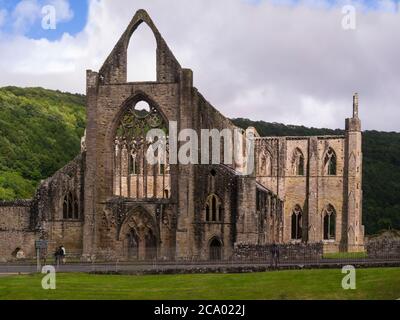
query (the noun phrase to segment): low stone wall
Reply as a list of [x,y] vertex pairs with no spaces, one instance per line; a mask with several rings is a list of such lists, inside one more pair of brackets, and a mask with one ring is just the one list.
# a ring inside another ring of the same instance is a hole
[[400,239],[380,239],[378,240],[371,240],[366,242],[366,247],[367,253],[369,258],[399,258],[400,256]]
[[[279,252],[279,257],[280,261],[300,261],[304,260],[308,261],[314,259],[321,259],[323,254],[323,244],[321,243],[306,244],[302,243],[294,244],[278,244]],[[236,244],[234,248],[233,260],[240,261],[270,261],[272,257],[271,252],[272,245],[264,245],[242,244]]]

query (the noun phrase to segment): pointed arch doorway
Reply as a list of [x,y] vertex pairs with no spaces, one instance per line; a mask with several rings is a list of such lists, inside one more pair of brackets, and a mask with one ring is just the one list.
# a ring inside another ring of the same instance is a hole
[[209,248],[209,259],[212,261],[218,261],[222,260],[222,251],[223,247],[221,241],[216,237],[215,237],[210,241]]
[[126,218],[121,228],[120,235],[123,245],[123,255],[129,260],[155,260],[158,256],[158,247],[159,239],[155,222],[153,217],[143,208],[136,208]]

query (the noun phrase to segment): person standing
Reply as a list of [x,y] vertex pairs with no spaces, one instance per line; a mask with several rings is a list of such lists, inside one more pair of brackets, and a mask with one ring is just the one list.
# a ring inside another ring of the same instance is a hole
[[276,244],[274,241],[271,247],[271,267],[278,268],[279,260],[279,248]]
[[66,264],[66,251],[64,246],[62,246],[64,245],[60,246],[60,251],[62,264]]
[[55,252],[54,255],[55,259],[55,263],[57,267],[59,266],[60,262],[61,253],[60,251],[60,247],[58,247]]

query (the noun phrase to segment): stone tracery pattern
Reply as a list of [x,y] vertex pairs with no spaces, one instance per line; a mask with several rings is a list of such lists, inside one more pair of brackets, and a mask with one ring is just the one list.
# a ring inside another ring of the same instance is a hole
[[146,157],[146,153],[152,141],[146,141],[146,135],[150,129],[162,129],[167,135],[167,128],[166,124],[157,108],[148,103],[148,110],[144,109],[140,110],[139,103],[133,103],[127,107],[119,122],[114,143],[114,184],[114,195],[132,198],[169,198],[170,194],[170,180],[167,153],[168,144],[164,155],[159,154],[159,163],[152,165],[148,164]]

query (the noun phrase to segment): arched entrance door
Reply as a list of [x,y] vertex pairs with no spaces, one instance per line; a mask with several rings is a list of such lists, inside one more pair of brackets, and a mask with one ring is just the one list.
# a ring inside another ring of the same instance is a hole
[[221,241],[217,238],[213,238],[211,242],[210,243],[209,252],[209,256],[210,260],[215,261],[223,260],[222,259],[222,245]]

